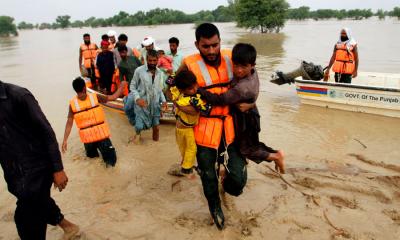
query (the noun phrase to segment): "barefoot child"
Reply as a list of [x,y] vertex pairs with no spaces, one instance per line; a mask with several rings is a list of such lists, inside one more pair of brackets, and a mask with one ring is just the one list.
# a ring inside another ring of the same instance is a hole
[[249,44],[240,43],[235,45],[232,51],[232,58],[234,74],[230,89],[226,92],[220,95],[209,92],[202,88],[198,88],[198,92],[204,100],[208,103],[221,106],[230,105],[230,111],[235,123],[235,140],[238,145],[240,152],[242,156],[259,164],[263,161],[275,161],[275,167],[278,172],[284,173],[284,153],[280,150],[275,150],[267,146],[263,143],[259,141],[260,123],[260,116],[257,108],[255,104],[252,108],[245,112],[241,112],[234,104],[243,102],[250,103],[255,103],[259,90],[259,81],[257,73],[255,69],[256,51],[254,47]]
[[182,165],[181,172],[188,180],[194,180],[197,178],[193,172],[193,166],[195,161],[197,150],[193,128],[198,122],[200,112],[208,116],[211,110],[211,105],[205,103],[200,99],[200,95],[196,93],[199,86],[198,86],[195,75],[188,70],[184,70],[175,76],[173,82],[167,80],[167,82],[171,87],[170,87],[173,99],[178,106],[192,106],[200,111],[195,115],[190,115],[180,111],[177,107],[175,114],[177,118],[176,125],[176,139],[182,158]]
[[165,52],[162,50],[158,50],[159,55],[158,66],[163,68],[167,69],[168,76],[172,74],[173,68],[172,64],[173,60],[171,57],[167,57],[165,56]]

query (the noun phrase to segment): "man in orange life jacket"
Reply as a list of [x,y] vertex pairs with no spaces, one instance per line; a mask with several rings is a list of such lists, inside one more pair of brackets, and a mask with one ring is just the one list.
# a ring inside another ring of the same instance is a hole
[[349,28],[345,28],[341,30],[340,37],[338,41],[335,45],[331,59],[328,68],[325,73],[325,75],[329,75],[330,68],[331,68],[333,64],[333,72],[335,72],[335,82],[346,83],[350,84],[352,79],[353,78],[357,77],[358,65],[359,65],[358,50],[356,41],[352,37],[352,33]]
[[64,139],[62,145],[62,151],[64,154],[67,150],[67,141],[73,125],[74,119],[79,129],[80,127],[79,133],[81,140],[84,144],[87,157],[93,158],[99,156],[97,149],[99,149],[107,168],[115,166],[117,158],[115,150],[109,138],[110,134],[108,126],[105,122],[103,108],[99,106],[99,102],[103,103],[116,100],[120,95],[127,82],[123,81],[117,91],[112,95],[108,96],[95,93],[87,93],[85,82],[82,78],[78,77],[72,83],[74,89],[77,93],[77,97],[69,101],[70,102],[68,118],[65,129]]
[[98,46],[94,43],[91,43],[90,39],[90,35],[86,32],[83,36],[84,42],[80,47],[79,52],[79,68],[81,72],[83,71],[82,64],[82,58],[84,58],[84,66],[87,70],[88,74],[88,76],[91,80],[93,86],[96,86],[95,65],[95,58],[96,60]]
[[[221,208],[221,202],[218,187],[218,176],[221,163],[227,171],[222,183],[223,190],[234,196],[238,196],[242,193],[247,181],[247,163],[245,158],[241,157],[236,145],[233,143],[235,135],[233,121],[232,117],[229,113],[229,106],[214,106],[209,117],[200,115],[199,122],[194,128],[195,139],[197,146],[197,158],[198,164],[197,171],[201,178],[202,183],[205,196],[208,202],[210,212],[217,227],[221,230],[224,226],[224,215]],[[220,94],[227,91],[229,83],[233,77],[231,54],[231,50],[220,50],[220,35],[218,30],[215,25],[209,23],[205,23],[196,28],[196,39],[195,46],[200,52],[194,55],[186,57],[183,61],[177,72],[187,69],[193,72],[196,75],[198,86],[207,88],[211,92]],[[190,106],[178,108],[187,114],[196,115],[196,110]],[[241,103],[238,108],[243,111],[250,109],[254,104]],[[167,93],[169,98],[173,100],[169,87]],[[228,197],[223,194],[222,197]]]

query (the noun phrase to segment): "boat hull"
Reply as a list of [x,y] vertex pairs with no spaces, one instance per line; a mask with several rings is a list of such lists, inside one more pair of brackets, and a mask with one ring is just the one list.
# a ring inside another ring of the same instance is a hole
[[343,110],[381,115],[400,118],[400,88],[391,88],[363,85],[316,81],[300,80],[296,79],[296,90],[302,104],[306,104]]
[[[102,106],[110,110],[123,114],[125,114],[124,109],[124,102],[122,98],[118,98],[118,99],[114,101],[110,101],[106,103],[100,103]],[[162,118],[161,116],[160,120],[176,120],[175,117],[174,113],[172,111],[173,107],[173,103],[168,102],[169,109],[167,111],[163,110],[162,111]],[[95,91],[89,88],[87,88],[87,91],[90,92],[95,92]],[[98,94],[102,94],[97,92],[96,92]]]

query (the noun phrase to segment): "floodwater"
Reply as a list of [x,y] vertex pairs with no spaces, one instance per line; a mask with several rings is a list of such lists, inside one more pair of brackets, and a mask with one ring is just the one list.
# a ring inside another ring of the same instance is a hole
[[[357,160],[348,153],[360,154],[376,161],[400,166],[400,119],[368,114],[344,111],[300,104],[294,85],[277,86],[269,82],[271,73],[277,70],[290,71],[299,66],[301,60],[328,66],[334,45],[342,28],[349,27],[358,43],[360,63],[358,72],[400,73],[400,46],[398,42],[400,35],[400,21],[389,19],[382,21],[372,18],[364,21],[288,21],[280,34],[259,34],[236,28],[234,23],[217,23],[222,38],[222,48],[231,49],[238,42],[252,43],[258,51],[257,68],[261,81],[259,97],[257,103],[261,116],[261,127],[260,140],[276,149],[282,149],[286,155],[287,168],[308,167],[322,167],[331,162],[355,164]],[[115,169],[105,171],[100,159],[92,160],[86,158],[75,125],[68,141],[68,152],[63,157],[64,165],[70,180],[66,193],[55,193],[55,197],[69,218],[79,222],[86,230],[86,237],[93,240],[100,236],[122,238],[145,236],[150,238],[164,235],[134,235],[129,232],[129,223],[122,232],[115,231],[109,232],[113,225],[106,227],[91,226],[99,215],[111,221],[116,220],[106,214],[108,210],[93,210],[97,204],[105,204],[110,208],[109,203],[115,200],[118,206],[126,206],[115,213],[131,223],[129,207],[135,197],[154,189],[150,195],[143,196],[136,207],[143,203],[142,210],[147,211],[146,202],[162,206],[150,212],[152,220],[147,222],[148,214],[144,213],[133,216],[140,223],[134,228],[143,234],[149,233],[157,228],[149,227],[187,208],[207,216],[207,209],[200,182],[182,183],[182,188],[190,186],[197,190],[190,190],[190,196],[195,198],[185,202],[179,197],[161,194],[165,187],[162,182],[169,178],[166,172],[171,164],[181,162],[175,141],[174,124],[170,122],[161,122],[160,141],[156,143],[151,141],[151,131],[142,134],[143,143],[138,146],[126,143],[135,130],[128,123],[126,116],[106,109],[105,114],[112,133],[111,139],[117,151],[118,159]],[[193,24],[158,26],[153,28],[143,27],[84,28],[83,29],[22,31],[17,38],[0,38],[0,80],[28,88],[35,96],[53,128],[61,146],[68,110],[68,101],[75,96],[70,80],[79,75],[78,60],[78,51],[84,33],[89,32],[93,42],[100,43],[101,35],[111,29],[128,35],[128,46],[133,47],[139,44],[144,37],[151,36],[156,40],[156,45],[168,51],[168,39],[174,36],[180,39],[179,51],[186,55],[196,53]],[[14,199],[6,190],[5,180],[0,179],[0,217],[13,207]],[[133,186],[134,190],[127,190],[127,196],[121,196],[121,187]],[[16,236],[15,227],[7,225],[8,236]],[[178,207],[170,207],[171,203],[179,203]],[[254,169],[248,174],[251,180]],[[163,201],[153,199],[162,196]],[[368,147],[364,148],[356,139]],[[368,169],[368,164],[360,165]],[[82,206],[73,201],[82,202]]]

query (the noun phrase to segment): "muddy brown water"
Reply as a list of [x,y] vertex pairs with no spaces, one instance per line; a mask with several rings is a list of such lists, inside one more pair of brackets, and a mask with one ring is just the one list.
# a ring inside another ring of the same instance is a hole
[[[271,73],[276,70],[289,71],[298,67],[301,59],[327,66],[341,28],[349,27],[359,45],[360,64],[359,71],[364,72],[400,73],[400,47],[397,40],[400,36],[400,21],[389,19],[382,21],[373,19],[360,21],[289,21],[280,34],[258,34],[234,27],[234,23],[216,23],[221,32],[222,48],[231,49],[235,43],[244,42],[253,44],[258,51],[257,68],[261,81],[259,97],[257,103],[261,116],[261,128],[260,139],[268,145],[285,152],[287,168],[317,168],[328,167],[330,163],[355,164],[366,170],[372,170],[372,166],[359,161],[348,153],[361,154],[378,162],[400,165],[400,119],[368,114],[350,112],[300,104],[294,85],[277,86],[269,82]],[[107,233],[114,225],[90,228],[99,216],[113,221],[115,214],[120,221],[131,221],[130,209],[134,206],[144,211],[134,216],[137,229],[156,230],[149,226],[161,220],[182,209],[191,209],[207,216],[207,206],[201,191],[200,181],[192,183],[182,181],[182,190],[191,185],[190,195],[201,202],[190,200],[186,202],[179,197],[162,195],[163,191],[170,192],[172,182],[166,174],[171,164],[181,162],[174,134],[174,122],[161,122],[160,142],[151,142],[151,132],[147,131],[142,135],[143,143],[138,146],[126,143],[135,130],[127,121],[126,116],[106,109],[105,114],[112,133],[111,139],[117,151],[118,161],[115,169],[106,172],[100,159],[92,160],[86,158],[75,125],[68,141],[68,153],[62,156],[66,171],[70,178],[69,190],[65,193],[54,193],[56,198],[70,214],[70,218],[86,221],[88,239],[95,239],[99,231],[109,237],[133,236],[129,233],[129,224],[121,226],[122,231]],[[22,31],[17,38],[0,38],[0,80],[28,88],[35,96],[55,131],[61,145],[68,111],[68,101],[75,96],[70,81],[78,75],[78,50],[84,33],[90,33],[93,41],[99,44],[101,35],[112,28]],[[150,36],[156,39],[156,45],[167,50],[169,37],[175,36],[181,40],[179,50],[186,55],[196,53],[193,24],[158,26],[154,28],[142,27],[113,27],[117,34],[124,33],[128,35],[128,47],[138,45],[143,37]],[[6,185],[2,177],[0,183],[1,194],[0,217],[14,208],[14,199],[6,190]],[[15,235],[15,228],[7,224],[9,233]],[[153,200],[156,193],[160,193],[164,200]],[[112,201],[117,201],[118,210],[112,208]],[[166,202],[179,203],[179,207],[167,205]],[[98,209],[96,203],[109,207]],[[145,204],[153,204],[158,208],[152,209]],[[106,213],[110,207],[114,212]],[[354,139],[360,140],[366,148]],[[150,215],[152,220],[147,220]]]

